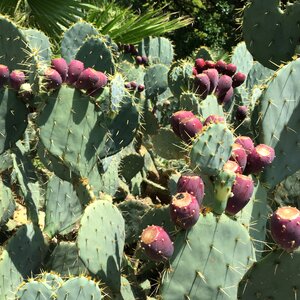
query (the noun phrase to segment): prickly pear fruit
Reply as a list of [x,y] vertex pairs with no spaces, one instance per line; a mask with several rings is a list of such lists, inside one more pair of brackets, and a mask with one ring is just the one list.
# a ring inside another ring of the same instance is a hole
[[72,85],[73,84],[77,81],[82,71],[83,73],[84,69],[84,63],[78,60],[73,60],[69,63],[68,67],[68,71],[67,80],[68,84]]
[[215,67],[218,71],[221,74],[225,74],[227,65],[225,61],[221,60],[220,60],[215,63]]
[[135,81],[132,81],[131,80],[130,85],[131,90],[136,90],[138,85],[137,84]]
[[221,105],[225,105],[231,101],[234,94],[234,92],[233,87],[229,87],[231,88],[223,95],[217,97],[218,103]]
[[242,122],[247,116],[248,109],[247,106],[238,106],[236,112],[235,117],[237,121]]
[[195,116],[194,116],[190,118],[189,117],[182,120],[181,121],[179,124],[179,129],[181,139],[187,143],[190,143],[192,138],[194,138],[197,134],[201,132],[203,126],[200,120]]
[[160,226],[152,225],[144,229],[141,236],[141,245],[144,249],[147,256],[151,259],[155,261],[163,261],[168,259],[172,256],[174,251],[174,247],[172,242],[167,232]]
[[247,164],[244,173],[248,175],[249,174],[256,174],[260,172],[267,166],[271,164],[275,157],[275,152],[273,148],[264,144],[258,144],[247,157]]
[[276,210],[271,216],[270,221],[270,225],[271,235],[274,241],[281,247],[287,251],[291,252],[300,246],[300,211],[296,207],[284,206],[286,207],[281,207]]
[[60,87],[62,83],[62,79],[60,75],[55,69],[49,68],[45,70],[44,74],[44,78],[46,89],[56,89],[60,88]]
[[187,111],[181,110],[183,111],[178,111],[172,114],[172,115],[170,119],[170,123],[173,130],[175,134],[179,137],[180,137],[180,133],[179,126],[180,123],[183,119],[188,118],[194,117],[194,115],[191,111]]
[[242,171],[245,169],[247,162],[247,155],[246,151],[243,147],[243,146],[237,143],[234,143],[232,146],[232,151],[231,155],[230,160],[234,161],[241,167]]
[[148,57],[144,55],[142,57],[142,64],[147,65],[148,65],[149,61]]
[[144,91],[145,90],[145,86],[143,84],[139,84],[137,88],[138,92],[140,93]]
[[97,71],[91,68],[86,68],[88,69],[83,70],[79,76],[78,80],[76,82],[76,88],[80,89],[89,90],[93,89],[96,85],[96,84],[99,80],[99,77]]
[[237,68],[235,64],[231,63],[227,64],[226,67],[225,74],[229,76],[233,76],[237,70]]
[[210,85],[209,94],[211,94],[216,88],[218,84],[219,76],[219,74],[217,70],[215,69],[208,69],[203,71],[204,72],[202,73],[207,75],[210,81]]
[[170,205],[170,213],[172,221],[179,227],[183,229],[188,229],[195,225],[199,218],[200,210],[199,204],[196,198],[192,195],[186,192],[182,193],[178,193],[173,197],[171,202]]
[[194,81],[194,87],[195,93],[197,93],[203,99],[205,99],[207,96],[210,90],[210,81],[209,77],[205,74],[201,73],[201,74],[196,75]]
[[252,152],[254,148],[254,144],[251,138],[247,136],[240,136],[235,139],[235,143],[240,144],[245,150],[247,155]]
[[228,199],[226,209],[226,213],[230,215],[234,215],[244,208],[248,202],[249,202],[254,190],[254,184],[252,179],[248,176],[247,176],[240,174],[236,174],[236,176],[234,184],[233,184],[231,192],[232,192],[233,196]]
[[102,90],[106,85],[108,81],[108,80],[107,76],[103,73],[99,71],[97,71],[98,80],[94,86],[93,88],[87,90],[87,94],[91,96],[97,96],[98,93],[102,91]]
[[197,67],[193,67],[192,69],[192,73],[195,77],[198,73],[198,72],[196,68]]
[[246,75],[240,72],[237,72],[237,73],[233,75],[232,80],[232,84],[233,88],[235,88],[243,84],[246,78]]
[[217,97],[218,98],[224,96],[228,90],[232,87],[232,78],[230,76],[226,75],[221,75],[218,81],[218,84],[215,93]]
[[133,56],[134,54],[134,56],[138,54],[138,50],[136,48],[133,44],[130,44],[129,47],[130,47],[130,51],[129,51]]
[[143,64],[143,60],[141,56],[140,57],[139,55],[135,57],[136,64],[141,65]]
[[200,176],[192,174],[183,174],[185,175],[181,175],[177,183],[177,193],[186,192],[196,197],[196,198],[201,208],[203,197],[204,199],[204,184],[202,179]]
[[240,166],[234,161],[230,160],[228,160],[225,164],[224,163],[223,170],[227,172],[229,171],[233,171],[231,172],[242,174],[242,170]]
[[203,126],[206,126],[213,123],[225,123],[225,121],[224,117],[216,115],[209,115],[205,120],[203,124]]
[[131,85],[130,82],[126,82],[124,85],[125,88],[127,89],[131,89]]
[[8,83],[9,77],[9,68],[7,66],[0,64],[0,88],[4,87],[2,86]]
[[205,60],[201,58],[197,58],[195,61],[195,65],[194,65],[197,70],[198,73],[201,73],[203,71],[205,64]]
[[215,68],[215,63],[213,61],[209,60],[208,60],[204,62],[206,63],[205,64],[204,69],[208,69]]
[[51,60],[51,65],[53,69],[54,69],[61,75],[63,82],[65,82],[68,74],[68,65],[64,58],[56,58]]
[[12,88],[16,90],[19,90],[21,85],[25,83],[25,76],[24,72],[17,70],[15,70],[11,72],[9,76],[9,83]]

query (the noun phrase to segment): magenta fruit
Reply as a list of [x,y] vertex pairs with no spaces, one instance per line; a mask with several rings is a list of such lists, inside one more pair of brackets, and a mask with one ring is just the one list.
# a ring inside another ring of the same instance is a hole
[[9,76],[9,83],[12,88],[16,90],[19,90],[21,85],[25,83],[25,76],[24,72],[17,70],[15,70],[11,72]]
[[0,64],[0,88],[4,87],[2,86],[8,83],[9,77],[9,68],[7,66]]
[[286,207],[281,207],[276,210],[271,216],[270,221],[270,225],[271,235],[274,241],[282,248],[289,252],[291,252],[300,246],[300,211],[296,207],[284,206]]
[[232,78],[230,76],[226,75],[221,75],[219,78],[217,87],[215,93],[217,97],[217,98],[221,97],[226,94],[226,93],[232,86]]
[[196,75],[194,81],[194,87],[195,93],[197,93],[203,99],[205,99],[207,96],[210,90],[210,81],[209,77],[205,74],[201,73],[201,74]]
[[254,185],[253,180],[249,177],[244,175],[238,174],[236,174],[235,182],[234,183],[232,187],[232,192],[233,196],[228,199],[227,205],[225,210],[227,214],[232,215],[234,215],[244,208],[247,204],[249,202],[254,190]]
[[46,89],[56,89],[60,88],[60,87],[62,83],[62,79],[59,73],[55,70],[51,68],[47,68],[44,74],[44,78]]
[[84,70],[83,70],[79,76],[78,80],[76,82],[76,88],[81,89],[88,90],[93,90],[91,89],[95,88],[96,84],[99,80],[98,72],[92,68],[88,68]]
[[144,91],[145,90],[145,86],[143,84],[139,84],[137,88],[138,92],[140,93]]
[[73,60],[69,63],[68,67],[68,71],[67,80],[68,84],[72,85],[73,84],[77,81],[82,71],[83,73],[84,69],[84,63],[78,60]]
[[195,61],[195,65],[194,65],[197,70],[198,73],[201,73],[203,71],[205,64],[205,60],[201,58],[197,58]]
[[138,56],[135,57],[136,64],[141,65],[143,64],[143,58],[142,57],[138,55]]
[[148,57],[144,55],[142,57],[142,64],[147,65],[148,65],[149,61]]
[[248,109],[247,106],[238,106],[236,112],[235,116],[237,121],[238,121],[242,122],[247,116]]
[[134,45],[132,44],[129,45],[130,49],[129,52],[134,56],[138,55],[138,51]]
[[209,94],[211,94],[216,88],[218,84],[219,76],[219,74],[217,70],[215,69],[208,69],[203,71],[204,72],[202,73],[207,75],[210,81],[210,85]]
[[252,152],[248,154],[247,159],[247,163],[244,174],[256,174],[260,172],[267,166],[271,164],[275,157],[275,152],[273,148],[264,144],[258,144],[252,151]]
[[215,69],[217,69],[217,70],[220,74],[224,74],[226,73],[226,69],[227,65],[225,61],[221,60],[220,60],[216,62],[215,65]]
[[87,90],[87,94],[94,97],[98,95],[107,84],[108,80],[107,76],[103,73],[99,71],[97,71],[98,80],[92,89]]
[[232,146],[232,151],[231,155],[230,160],[235,161],[241,168],[243,172],[245,168],[247,163],[247,155],[246,151],[243,147],[243,146],[237,143],[234,143]]
[[186,192],[182,192],[184,193],[178,193],[173,197],[171,202],[170,205],[170,215],[173,222],[179,227],[186,230],[190,228],[197,223],[200,213],[200,209],[199,204],[196,198],[192,195]]
[[60,74],[63,81],[64,82],[65,82],[68,74],[68,65],[65,59],[61,58],[51,59],[51,65],[53,69],[54,69]]
[[172,242],[167,232],[160,226],[152,225],[144,229],[141,236],[141,245],[144,249],[147,256],[151,259],[155,261],[164,261],[168,259],[172,256],[174,251],[174,247]]
[[225,121],[224,117],[216,115],[209,115],[205,120],[203,124],[203,126],[206,126],[210,124],[217,123],[225,123]]
[[193,138],[199,133],[203,130],[202,129],[203,126],[200,120],[195,116],[191,117],[189,117],[182,120],[181,121],[179,124],[179,128],[180,136],[183,141],[187,143],[190,143],[192,139]]
[[131,90],[136,90],[138,85],[137,84],[135,81],[132,81],[130,82]]
[[179,137],[180,137],[180,133],[179,126],[180,123],[183,119],[188,118],[194,117],[194,115],[191,111],[187,111],[181,110],[183,111],[178,111],[172,114],[172,115],[170,119],[170,123],[173,130],[175,134]]
[[192,174],[183,174],[179,179],[177,183],[177,191],[178,193],[182,192],[186,192],[196,197],[200,207],[201,207],[204,196],[204,184],[202,179],[200,176]]
[[246,78],[246,75],[240,72],[237,72],[232,78],[232,84],[233,88],[235,88],[243,84]]
[[219,104],[221,105],[225,105],[231,101],[233,97],[234,93],[233,87],[229,87],[231,88],[223,95],[218,96],[217,99]]
[[197,67],[193,67],[192,69],[192,73],[195,77],[198,73],[198,72],[196,68]]
[[240,166],[234,161],[229,160],[224,164],[223,169],[223,170],[227,172],[229,171],[233,171],[231,172],[242,174],[242,170]]
[[251,138],[247,136],[240,136],[235,139],[235,143],[240,144],[245,150],[247,155],[252,152],[254,148],[254,144]]
[[131,85],[130,82],[128,82],[124,84],[124,87],[127,89],[131,89]]
[[232,76],[236,73],[237,69],[236,65],[232,64],[234,63],[230,63],[226,65],[226,69],[225,74],[229,76]]
[[213,61],[209,60],[208,60],[204,62],[206,63],[205,64],[204,69],[210,69],[215,68],[215,63]]

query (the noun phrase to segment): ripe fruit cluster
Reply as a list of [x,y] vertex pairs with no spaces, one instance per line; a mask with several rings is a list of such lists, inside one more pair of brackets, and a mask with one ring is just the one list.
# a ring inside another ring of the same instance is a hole
[[125,88],[129,90],[130,91],[138,91],[140,93],[144,91],[145,87],[143,84],[139,84],[139,85],[134,81],[129,82],[125,83]]
[[25,83],[26,77],[24,72],[20,70],[14,70],[10,72],[9,68],[7,66],[3,65],[0,64],[0,88],[4,87],[3,86],[7,85],[15,90],[19,91],[21,85]]
[[140,65],[144,65],[147,66],[149,61],[147,56],[143,55],[139,55],[138,51],[135,46],[131,44],[126,44],[128,45],[123,45],[123,48],[124,52],[130,54],[135,57],[136,64]]

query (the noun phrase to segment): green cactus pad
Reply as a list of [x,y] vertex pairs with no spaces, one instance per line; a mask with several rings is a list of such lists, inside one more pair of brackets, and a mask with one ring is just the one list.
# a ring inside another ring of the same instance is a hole
[[177,235],[174,244],[175,251],[170,261],[171,267],[163,273],[161,285],[161,293],[162,299],[172,299],[176,300],[189,299],[197,300],[208,299],[236,299],[237,289],[238,284],[252,262],[253,258],[253,250],[251,241],[246,229],[238,223],[223,215],[216,217],[210,212],[205,216],[201,215],[197,223],[188,232],[184,231],[180,231]]
[[244,300],[263,299],[281,300],[282,299],[299,299],[299,291],[300,261],[300,251],[298,250],[292,253],[288,253],[281,250],[274,250],[260,261],[254,264],[244,276],[240,284],[238,292],[238,299]]
[[0,154],[6,150],[12,147],[22,136],[27,126],[27,116],[29,112],[25,104],[21,100],[17,98],[17,94],[15,90],[4,88],[0,89]]
[[80,300],[95,299],[100,300],[102,299],[101,294],[101,292],[98,286],[94,281],[84,277],[76,277],[70,279],[63,283],[59,289],[57,291],[56,299],[59,300],[73,299]]
[[75,192],[72,184],[66,181],[62,180],[56,176],[54,176],[48,181],[46,193],[45,218],[45,225],[44,232],[51,236],[51,237],[58,233],[64,232],[67,233],[66,228],[69,231],[73,229],[72,225],[79,219],[83,211],[82,205]]
[[24,279],[25,279],[40,268],[47,251],[47,247],[44,241],[43,235],[39,228],[30,224],[21,226],[18,230],[11,238],[3,250],[0,257],[0,275],[1,279],[0,284],[0,291],[1,299],[8,300],[12,298],[14,292]]
[[120,293],[112,295],[112,300],[136,300],[136,298],[132,290],[130,283],[126,278],[122,276],[121,279],[121,286]]
[[146,56],[147,56],[148,59],[150,64],[157,64],[162,63],[160,64],[170,65],[172,62],[174,56],[174,52],[172,43],[167,38],[161,37],[148,37],[146,38],[145,38],[139,43],[138,48],[139,55]]
[[43,273],[38,276],[38,279],[49,285],[53,291],[56,291],[63,283],[63,279],[57,274],[52,272],[50,273]]
[[105,72],[109,74],[113,74],[115,69],[113,57],[112,52],[108,45],[106,43],[106,39],[102,38],[90,37],[83,44],[78,51],[76,55],[76,59],[84,62],[85,68],[91,67],[98,71]]
[[199,110],[198,114],[202,116],[203,119],[205,119],[210,115],[216,115],[221,116],[225,118],[224,112],[222,108],[222,105],[219,105],[217,100],[216,96],[212,95],[209,95],[205,98],[207,99],[202,100],[199,105]]
[[110,85],[110,101],[111,109],[113,112],[117,112],[118,111],[120,107],[122,102],[125,95],[125,88],[124,86],[125,82],[123,77],[120,73],[116,73],[111,80]]
[[114,291],[119,291],[121,282],[120,283],[121,261],[125,239],[125,225],[124,220],[119,210],[111,202],[98,200],[90,204],[86,209],[82,218],[77,240],[79,251],[79,255],[90,272],[96,275],[107,283]]
[[203,131],[199,134],[193,142],[192,148],[190,153],[191,167],[194,171],[198,172],[202,172],[208,175],[217,175],[231,155],[232,145],[234,141],[234,136],[224,123],[218,123],[216,124],[212,124],[205,126]]
[[127,82],[135,81],[138,85],[143,84],[144,84],[144,82],[145,68],[142,66],[137,66],[133,64],[126,61],[122,61],[117,65],[119,72],[121,72],[122,73],[124,77]]
[[144,165],[144,158],[138,154],[137,153],[133,153],[123,157],[120,164],[119,173],[121,177],[122,177],[128,182],[139,172],[143,169]]
[[253,128],[259,127],[259,142],[270,146],[274,148],[276,157],[272,163],[265,171],[262,179],[267,182],[270,187],[273,187],[285,178],[300,169],[299,151],[300,135],[299,127],[300,121],[300,87],[298,82],[300,74],[300,59],[291,62],[278,71],[260,98],[259,103],[254,110],[254,114],[256,114],[257,118],[252,118]]
[[216,59],[214,59],[212,54],[209,48],[205,46],[202,46],[200,47],[194,51],[195,54],[193,56],[194,59],[201,58],[203,58],[205,60],[210,60],[214,61]]
[[5,186],[1,178],[0,180],[0,228],[4,225],[13,214],[15,209],[15,203],[11,189]]
[[94,36],[99,34],[96,28],[92,25],[83,21],[79,21],[72,26],[67,30],[64,33],[61,44],[61,50],[62,56],[68,63],[72,60],[75,59],[76,54],[81,46],[84,44],[85,40],[89,37]]
[[231,58],[231,63],[235,64],[237,67],[237,71],[240,72],[241,72],[247,76],[249,72],[253,65],[253,58],[251,54],[248,50],[246,46],[245,42],[240,42],[233,50]]
[[54,299],[54,296],[51,288],[52,287],[47,284],[43,282],[34,281],[30,281],[22,285],[18,290],[16,294],[16,299],[19,300],[33,300],[31,299],[40,300],[49,300]]
[[248,49],[252,54],[254,58],[266,67],[276,70],[280,64],[291,59],[294,54],[300,50],[296,48],[299,44],[300,33],[298,29],[300,8],[298,1],[290,1],[286,6],[285,10],[281,10],[281,2],[287,3],[286,2],[277,0],[253,0],[245,7],[243,19],[243,35]]

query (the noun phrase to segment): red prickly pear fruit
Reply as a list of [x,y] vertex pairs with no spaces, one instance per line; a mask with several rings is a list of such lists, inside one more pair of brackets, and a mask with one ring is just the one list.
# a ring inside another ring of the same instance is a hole
[[62,79],[60,75],[55,69],[49,68],[45,70],[44,76],[44,80],[46,85],[46,89],[56,89],[60,88],[60,87],[62,83]]
[[219,74],[217,70],[215,69],[208,69],[203,71],[204,72],[202,73],[207,75],[210,81],[210,85],[209,94],[211,94],[216,88],[218,84],[219,76]]
[[4,87],[2,86],[8,83],[10,72],[9,73],[9,68],[7,66],[0,64],[0,88]]
[[194,117],[194,115],[191,111],[187,111],[181,110],[183,111],[178,111],[172,114],[172,115],[170,119],[170,123],[174,133],[179,137],[180,137],[180,134],[179,125],[182,120],[186,118],[190,118]]
[[192,69],[192,73],[195,77],[198,73],[198,72],[196,68],[197,67],[193,67]]
[[205,99],[207,96],[210,90],[210,81],[209,77],[205,74],[201,73],[201,74],[196,75],[194,81],[194,87],[195,93],[197,93],[203,99]]
[[270,219],[270,225],[271,235],[274,241],[282,248],[289,252],[291,252],[300,246],[300,211],[295,207],[286,206],[278,208],[271,216]]
[[198,73],[201,73],[203,71],[205,64],[205,60],[201,58],[197,58],[195,61],[195,65],[194,65],[197,70]]
[[143,60],[142,56],[139,56],[139,55],[135,57],[136,64],[141,65],[143,64]]
[[235,88],[243,84],[246,78],[246,75],[240,72],[237,72],[237,73],[233,75],[232,80],[232,84],[233,88]]
[[68,74],[68,65],[65,59],[61,58],[51,59],[51,65],[53,69],[54,69],[61,75],[63,82],[65,82]]
[[148,65],[149,61],[148,57],[144,55],[142,57],[142,62],[144,65]]
[[226,69],[225,74],[229,76],[232,76],[236,73],[237,69],[236,65],[232,64],[234,63],[230,63],[226,65]]
[[131,49],[130,45],[126,44],[123,46],[124,53],[125,52],[126,53],[130,53],[130,49]]
[[189,117],[182,120],[181,121],[179,124],[179,128],[180,136],[183,141],[187,143],[191,143],[192,138],[194,138],[197,134],[201,132],[203,126],[200,120],[195,116],[193,117]]
[[246,175],[249,174],[256,174],[260,172],[267,166],[271,164],[275,157],[275,152],[273,148],[264,144],[258,144],[247,157],[247,164],[244,172]]
[[216,62],[215,65],[215,69],[217,69],[220,74],[225,74],[226,72],[227,63],[224,61],[222,60],[220,60]]
[[138,54],[138,49],[137,51],[136,47],[132,44],[129,45],[130,49],[130,53],[135,56],[136,55]]
[[124,84],[124,87],[127,89],[131,89],[131,85],[130,82],[128,82]]
[[73,84],[77,81],[80,75],[84,70],[84,66],[83,62],[82,62],[78,60],[73,60],[69,63],[68,67],[68,71],[67,80],[68,84],[72,85]]
[[98,72],[92,68],[88,68],[84,70],[83,70],[79,76],[78,80],[77,80],[75,85],[77,89],[92,90],[94,87],[95,89],[96,84],[99,80]]
[[225,94],[218,97],[217,98],[219,104],[221,105],[225,105],[231,101],[233,97],[234,93],[233,87],[230,87],[230,88]]
[[107,76],[103,73],[99,71],[97,71],[97,75],[99,80],[96,83],[92,89],[88,89],[87,92],[87,94],[94,97],[98,95],[107,84],[108,80]]
[[172,242],[167,232],[160,226],[152,225],[144,229],[141,235],[141,245],[144,249],[146,254],[151,260],[158,261],[164,261],[168,259],[172,256],[174,251],[174,247]]
[[177,193],[175,196],[174,195],[170,204],[170,212],[171,220],[179,227],[186,230],[190,228],[197,223],[200,215],[200,207],[196,197],[186,192],[181,193]]
[[183,174],[179,179],[177,183],[177,193],[187,192],[195,197],[196,197],[200,207],[202,206],[202,202],[204,197],[204,184],[202,179],[200,176],[192,174]]
[[254,144],[251,138],[247,136],[240,136],[235,139],[235,143],[240,144],[245,150],[247,155],[252,152],[254,148]]
[[217,97],[218,98],[226,94],[226,93],[232,86],[232,78],[230,76],[226,75],[221,75],[219,78],[217,87],[215,93]]
[[243,172],[245,168],[247,163],[247,155],[246,151],[243,147],[243,146],[237,143],[234,143],[232,147],[232,150],[230,160],[233,161],[235,161],[241,168]]
[[203,124],[203,126],[206,126],[210,124],[217,123],[225,123],[225,121],[224,117],[216,115],[209,115],[205,120]]
[[247,106],[238,106],[236,112],[235,116],[237,121],[242,122],[247,116],[248,109]]
[[237,174],[237,173],[242,174],[242,170],[240,166],[235,161],[229,160],[224,164],[223,169],[225,171],[231,171]]
[[15,70],[11,72],[9,76],[9,83],[12,88],[16,90],[19,90],[21,85],[25,83],[25,76],[24,72],[17,70]]
[[143,84],[139,84],[141,85],[138,85],[137,89],[139,93],[143,92],[145,90],[145,86]]
[[135,81],[132,81],[130,82],[131,90],[136,90],[138,85],[137,84]]
[[210,69],[215,68],[215,63],[213,61],[209,60],[208,60],[204,62],[206,63],[205,64],[204,69]]
[[227,205],[225,210],[227,214],[231,215],[235,215],[237,213],[246,206],[248,202],[249,202],[254,190],[254,185],[253,181],[250,177],[240,174],[236,174],[235,182],[234,183],[232,187],[232,191],[233,196],[228,199]]

